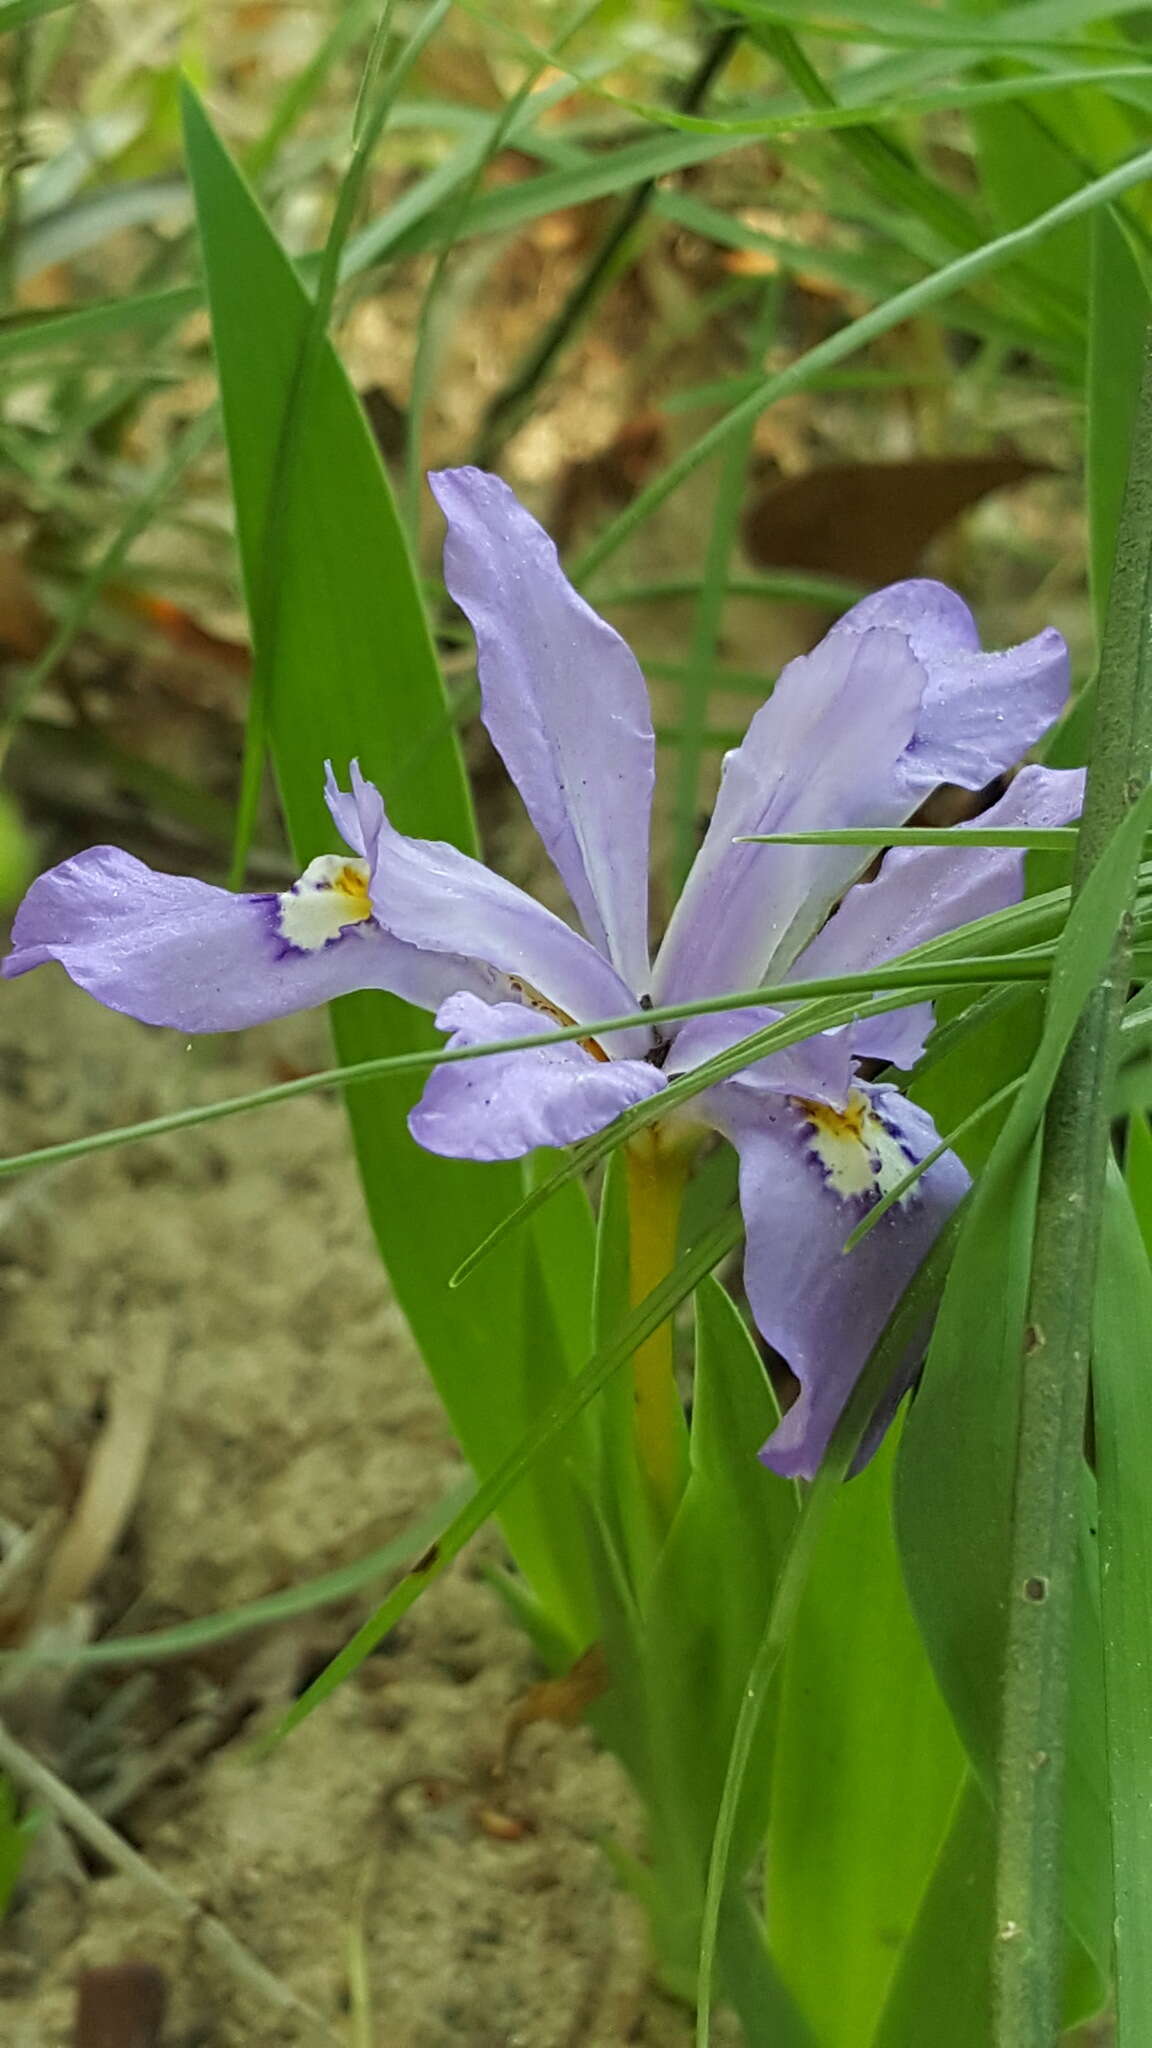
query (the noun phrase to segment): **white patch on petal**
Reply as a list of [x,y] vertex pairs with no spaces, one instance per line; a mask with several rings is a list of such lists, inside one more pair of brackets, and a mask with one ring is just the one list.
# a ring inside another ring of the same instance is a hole
[[[826,1183],[842,1200],[876,1199],[891,1192],[904,1179],[915,1160],[862,1091],[852,1089],[842,1110],[815,1100],[793,1098],[793,1104],[808,1126],[808,1150],[820,1165]],[[901,1207],[917,1198],[916,1184],[900,1200]]]
[[290,890],[278,895],[276,916],[279,935],[290,947],[303,952],[317,952],[348,929],[373,917],[369,891],[369,870],[367,861],[329,854],[314,859]]

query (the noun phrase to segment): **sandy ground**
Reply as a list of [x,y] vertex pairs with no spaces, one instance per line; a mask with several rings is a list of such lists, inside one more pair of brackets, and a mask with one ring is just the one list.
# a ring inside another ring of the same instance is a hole
[[[616,1887],[600,1842],[609,1831],[637,1847],[639,1818],[619,1770],[582,1729],[530,1728],[502,1782],[491,1770],[507,1709],[538,1675],[530,1651],[482,1574],[497,1541],[489,1535],[426,1598],[363,1673],[266,1762],[253,1763],[251,1738],[313,1674],[365,1609],[349,1604],[155,1668],[5,1679],[7,1720],[185,1896],[218,1917],[323,2023],[283,2012],[222,1962],[170,1906],[47,1826],[40,1831],[0,1953],[0,2039],[11,2048],[63,2048],[70,2042],[77,1973],[90,1965],[143,1957],[165,1970],[173,1999],[164,2048],[226,2048],[330,2040],[356,2048],[543,2048],[688,2041],[686,2016],[649,1986],[642,1917]],[[463,1470],[373,1254],[336,1102],[314,1097],[0,1186],[0,1321],[3,1331],[1,1512],[9,1554],[25,1532],[53,1557],[95,1450],[119,1418],[156,1414],[123,1536],[67,1625],[129,1633],[216,1612],[355,1559],[398,1533],[460,1482]],[[5,1152],[261,1084],[325,1060],[323,1024],[316,1018],[197,1048],[103,1012],[50,969],[0,992],[0,1094]]]

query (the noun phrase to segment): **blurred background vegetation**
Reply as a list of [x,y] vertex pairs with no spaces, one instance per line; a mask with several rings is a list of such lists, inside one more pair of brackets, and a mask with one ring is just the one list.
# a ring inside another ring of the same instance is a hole
[[[216,378],[180,128],[180,80],[191,80],[310,289],[336,264],[330,326],[392,478],[421,570],[493,863],[546,895],[552,885],[477,720],[470,645],[444,596],[425,469],[472,460],[500,469],[550,528],[588,596],[629,636],[654,687],[662,751],[656,917],[690,858],[718,765],[779,670],[859,591],[916,572],[941,574],[971,599],[991,646],[1055,623],[1070,640],[1077,684],[1090,680],[1122,482],[1152,257],[1150,16],[1083,0],[907,4],[899,0],[733,0],[700,9],[661,0],[483,5],[366,0],[0,0],[4,175],[0,256],[0,910],[14,902],[33,868],[98,838],[219,880],[233,871],[252,667]],[[139,1744],[165,1755],[188,1722],[188,1696],[109,1670],[52,1693],[53,1751],[66,1778],[156,1849],[138,1814]],[[133,1511],[144,1459],[121,1470],[121,1491],[79,1574],[92,1635],[116,1625],[151,1584],[145,1560],[106,1569]],[[295,870],[275,804],[265,791],[239,850],[256,886],[281,886]],[[205,1665],[220,1693],[212,1742],[178,1766],[189,1781],[275,1686]],[[3,1642],[21,1648],[43,1624],[41,1596],[0,1564]],[[34,1808],[0,1803],[0,1895],[11,1892],[37,1827]],[[359,1521],[333,1548],[302,1493],[303,1575],[368,1547]],[[66,1533],[103,1441],[101,1414],[56,1490]],[[323,1230],[342,1139],[315,1107],[311,1133]],[[363,1998],[363,1924],[349,1907],[351,2042],[374,2040]],[[320,1060],[313,1039],[247,1057],[249,1085]],[[260,1205],[301,1170],[288,1137],[269,1142]],[[209,1579],[222,1611],[268,1587],[238,1565]],[[303,1685],[348,1630],[297,1646]],[[680,2042],[683,2021],[665,2012],[634,2038]],[[120,1055],[104,1017],[90,1026],[105,1075]],[[176,1172],[227,1178],[208,1144]],[[448,2022],[418,2039],[508,2040]],[[592,2039],[578,2000],[555,2042]],[[42,1143],[43,1100],[18,1125],[25,1143]],[[1065,203],[1068,221],[1041,236],[1029,224]],[[82,1120],[108,1124],[117,1108],[84,1099]],[[135,1050],[122,1114],[140,1114]],[[138,1068],[151,1088],[162,1053],[151,1043]],[[507,1627],[486,1656],[515,1666]],[[177,1601],[148,1626],[202,1613]],[[14,1528],[31,1514],[23,1497],[4,1505]],[[520,1823],[492,1810],[491,1840]],[[145,1735],[126,1740],[143,1696]]]

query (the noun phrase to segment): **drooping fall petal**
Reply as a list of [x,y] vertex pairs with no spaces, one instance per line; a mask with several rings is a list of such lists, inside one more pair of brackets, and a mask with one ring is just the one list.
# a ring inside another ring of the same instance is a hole
[[56,960],[76,983],[109,1007],[151,1024],[193,1033],[236,1030],[318,1005],[355,989],[384,988],[424,1007],[435,1007],[447,990],[469,980],[470,963],[410,947],[381,932],[371,917],[365,863],[340,856],[322,857],[284,894],[237,895],[190,877],[159,873],[117,847],[93,847],[40,876],[26,895],[13,926],[13,949],[0,968],[8,978]]
[[[413,1135],[426,1149],[452,1157],[484,1161],[517,1158],[540,1146],[561,1147],[586,1138],[612,1122],[624,1110],[665,1088],[665,1077],[652,1065],[640,1060],[597,1058],[578,1042],[566,1041],[555,1046],[526,1049],[435,1068],[408,1123]],[[450,1032],[448,1050],[526,1036],[547,1025],[517,1004],[487,1004],[463,993],[450,997],[437,1016],[438,1027]]]
[[717,1091],[716,1120],[735,1144],[740,1160],[740,1197],[746,1232],[745,1283],[756,1324],[800,1381],[800,1394],[764,1447],[763,1460],[785,1477],[814,1477],[842,1409],[891,1312],[970,1182],[958,1157],[946,1152],[847,1255],[844,1241],[872,1205],[940,1142],[928,1114],[892,1090],[856,1085],[843,1115],[800,1099],[760,1094],[735,1084]]

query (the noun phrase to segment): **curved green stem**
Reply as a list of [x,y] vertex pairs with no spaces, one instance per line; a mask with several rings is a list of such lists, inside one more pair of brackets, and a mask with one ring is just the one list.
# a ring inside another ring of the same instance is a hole
[[[668,1527],[681,1497],[687,1474],[687,1432],[675,1375],[674,1326],[668,1318],[636,1350],[632,1357],[634,1440],[638,1462],[658,1530]],[[634,1308],[675,1269],[681,1203],[690,1163],[690,1152],[657,1127],[641,1131],[626,1147],[630,1243],[630,1301]]]

